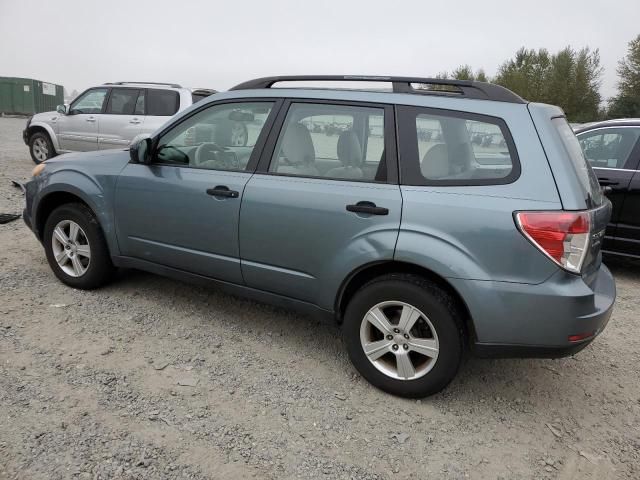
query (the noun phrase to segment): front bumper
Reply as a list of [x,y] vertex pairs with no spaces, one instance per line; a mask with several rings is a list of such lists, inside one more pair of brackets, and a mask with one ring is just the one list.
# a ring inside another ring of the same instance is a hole
[[[453,284],[467,302],[472,317],[475,336],[473,351],[479,357],[560,357],[570,355],[584,348],[606,327],[611,315],[616,295],[615,279],[603,263],[588,285],[582,277],[560,270],[545,282],[536,285],[502,282],[493,282],[466,280],[452,280]],[[570,335],[589,335],[584,340],[573,342],[569,340]]]

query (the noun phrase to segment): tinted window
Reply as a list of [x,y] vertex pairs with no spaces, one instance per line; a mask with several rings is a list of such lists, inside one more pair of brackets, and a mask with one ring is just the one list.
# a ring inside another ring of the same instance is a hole
[[415,118],[412,135],[416,136],[418,147],[418,159],[420,163],[420,171],[424,179],[428,181],[452,180],[462,183],[468,180],[492,181],[504,179],[512,173],[514,163],[501,126],[497,123],[458,116],[437,115],[429,113],[418,113]]
[[136,104],[140,90],[134,89],[128,89],[114,88],[111,92],[107,106],[106,113],[111,114],[133,115],[136,107]]
[[559,134],[568,156],[573,165],[579,180],[586,194],[590,195],[598,205],[602,202],[602,196],[601,189],[596,176],[586,160],[579,142],[573,131],[564,117],[552,118],[552,122],[556,128]]
[[146,115],[159,116],[172,116],[178,111],[179,105],[179,96],[177,92],[168,90],[148,89],[146,101],[147,103],[147,110]]
[[86,92],[73,102],[71,106],[70,113],[77,114],[96,114],[101,113],[106,95],[108,90],[105,88],[103,89],[93,89]]
[[385,181],[384,169],[379,167],[383,160],[384,142],[384,110],[380,108],[361,107],[341,105],[311,104],[294,103],[290,107],[278,140],[269,169],[270,172],[283,174],[360,181]]
[[253,103],[234,103],[214,105],[194,115],[167,132],[159,139],[156,162],[160,163],[218,170],[245,170],[255,145],[273,106],[273,102],[255,102]]
[[594,130],[582,133],[578,137],[579,141],[585,157],[593,167],[612,168],[624,168],[629,166],[627,165],[630,155],[640,136],[640,128],[607,128]]

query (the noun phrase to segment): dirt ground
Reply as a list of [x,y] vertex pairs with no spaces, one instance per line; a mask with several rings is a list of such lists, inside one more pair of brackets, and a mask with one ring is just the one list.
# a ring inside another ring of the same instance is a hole
[[[418,402],[395,398],[373,388],[357,374],[347,358],[338,329],[286,311],[144,273],[126,270],[111,286],[92,292],[73,290],[57,281],[46,263],[42,247],[21,220],[0,226],[0,479],[189,479],[193,478],[318,479],[640,479],[640,265],[606,259],[617,279],[618,299],[609,327],[589,348],[571,358],[556,360],[468,360],[450,387],[440,394]],[[9,180],[27,178],[33,165],[20,136],[25,120],[0,118],[0,212],[22,212],[24,198]]]

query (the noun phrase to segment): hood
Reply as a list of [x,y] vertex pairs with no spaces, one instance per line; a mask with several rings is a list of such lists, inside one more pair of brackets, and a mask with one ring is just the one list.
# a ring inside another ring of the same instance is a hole
[[77,167],[95,171],[104,169],[106,167],[110,170],[123,168],[130,160],[130,155],[128,149],[117,150],[117,149],[104,150],[87,152],[76,152],[64,154],[46,160],[46,164],[56,169],[68,167]]
[[42,122],[47,123],[58,118],[60,115],[58,112],[54,111],[49,111],[47,112],[43,112],[34,114],[31,118],[30,121],[31,123],[38,122]]

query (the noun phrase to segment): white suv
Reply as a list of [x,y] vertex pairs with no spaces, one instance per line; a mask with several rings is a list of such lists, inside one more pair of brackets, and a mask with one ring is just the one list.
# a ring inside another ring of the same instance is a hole
[[57,154],[75,151],[87,151],[118,148],[127,148],[133,139],[141,134],[154,132],[176,113],[216,92],[209,89],[188,89],[176,84],[170,84],[147,82],[116,82],[90,88],[77,97],[70,105],[59,105],[56,112],[47,112],[36,114],[29,119],[22,137],[28,146],[34,163],[39,163]]

